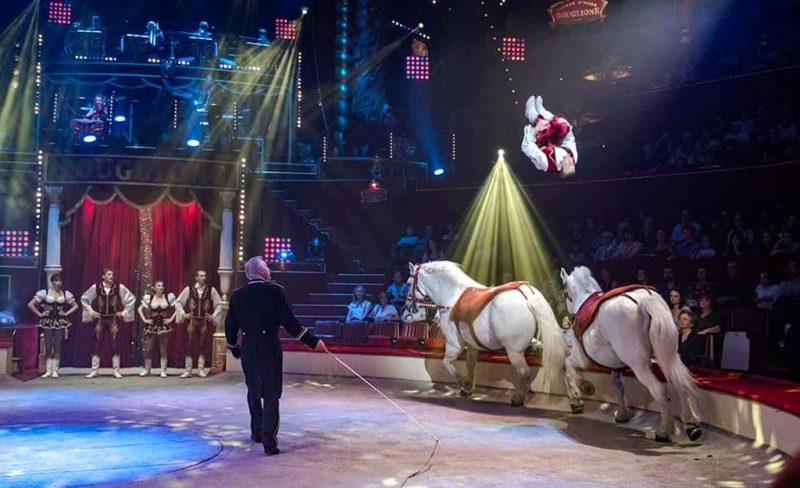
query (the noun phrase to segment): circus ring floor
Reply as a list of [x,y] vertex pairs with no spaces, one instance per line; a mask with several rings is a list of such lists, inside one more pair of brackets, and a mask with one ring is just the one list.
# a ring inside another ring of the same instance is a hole
[[[92,380],[69,374],[57,380],[35,379],[24,383],[0,378],[0,435],[0,486],[25,486],[249,487],[393,487],[424,463],[433,445],[430,438],[358,379],[287,374],[282,404],[281,455],[267,458],[248,438],[249,428],[241,373],[230,372],[203,379],[103,377]],[[753,441],[710,427],[699,444],[678,436],[675,444],[659,444],[648,438],[657,421],[653,414],[643,410],[626,426],[613,425],[607,403],[593,402],[582,417],[536,406],[549,395],[536,394],[524,409],[509,406],[506,391],[481,387],[474,399],[462,399],[449,386],[423,381],[376,379],[375,384],[437,434],[441,441],[430,470],[409,481],[408,487],[620,487],[700,486],[717,487],[766,486],[789,458],[775,447],[755,447]]]

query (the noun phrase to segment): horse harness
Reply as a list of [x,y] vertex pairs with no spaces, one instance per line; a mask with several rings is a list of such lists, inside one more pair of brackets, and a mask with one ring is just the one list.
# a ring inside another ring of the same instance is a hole
[[[430,298],[419,291],[418,280],[419,268],[411,274],[412,286],[407,300],[411,302],[414,307],[431,308],[441,311],[450,311],[450,320],[457,325],[462,322],[467,324],[467,328],[471,338],[478,348],[484,350],[492,350],[488,346],[484,345],[478,338],[474,328],[474,321],[483,310],[497,295],[506,291],[517,290],[525,297],[524,293],[521,288],[530,283],[523,281],[511,282],[497,287],[487,288],[470,287],[464,290],[452,307],[443,306],[430,302]],[[418,291],[422,298],[417,298]]]
[[612,289],[607,292],[596,292],[592,294],[584,301],[576,312],[572,317],[574,335],[576,340],[585,356],[591,361],[601,367],[613,371],[621,371],[627,369],[627,367],[615,368],[604,365],[590,356],[587,351],[583,343],[583,337],[595,320],[599,312],[602,305],[606,302],[617,297],[623,297],[638,305],[639,301],[628,293],[638,290],[645,290],[652,295],[656,288],[644,285],[629,285]]

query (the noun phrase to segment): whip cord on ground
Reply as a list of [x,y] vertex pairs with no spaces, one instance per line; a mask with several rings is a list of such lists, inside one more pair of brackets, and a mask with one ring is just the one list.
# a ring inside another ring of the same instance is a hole
[[431,462],[437,450],[439,442],[439,438],[426,427],[394,401],[337,356],[331,352],[326,347],[325,351],[340,364],[365,383],[392,405],[406,416],[430,436],[435,442],[429,456],[421,468],[406,477],[399,486],[403,487],[412,478],[430,470],[432,466]]

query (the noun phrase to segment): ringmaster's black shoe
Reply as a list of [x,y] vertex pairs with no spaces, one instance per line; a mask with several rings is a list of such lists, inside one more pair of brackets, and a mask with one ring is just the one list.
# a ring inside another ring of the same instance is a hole
[[262,442],[262,437],[260,434],[252,433],[250,437],[250,438],[252,442],[261,444]]
[[264,446],[264,451],[266,456],[272,456],[276,455],[280,453],[280,451],[278,447],[270,447]]

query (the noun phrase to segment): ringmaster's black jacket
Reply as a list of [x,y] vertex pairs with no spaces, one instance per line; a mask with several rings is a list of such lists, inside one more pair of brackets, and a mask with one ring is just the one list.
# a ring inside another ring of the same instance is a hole
[[242,331],[241,358],[244,374],[248,385],[262,385],[261,398],[280,398],[282,390],[282,350],[278,333],[281,325],[292,335],[311,348],[317,347],[318,338],[300,324],[293,314],[281,286],[275,283],[252,279],[248,284],[235,290],[232,295],[225,323],[226,340],[230,348],[236,349],[238,331]]

